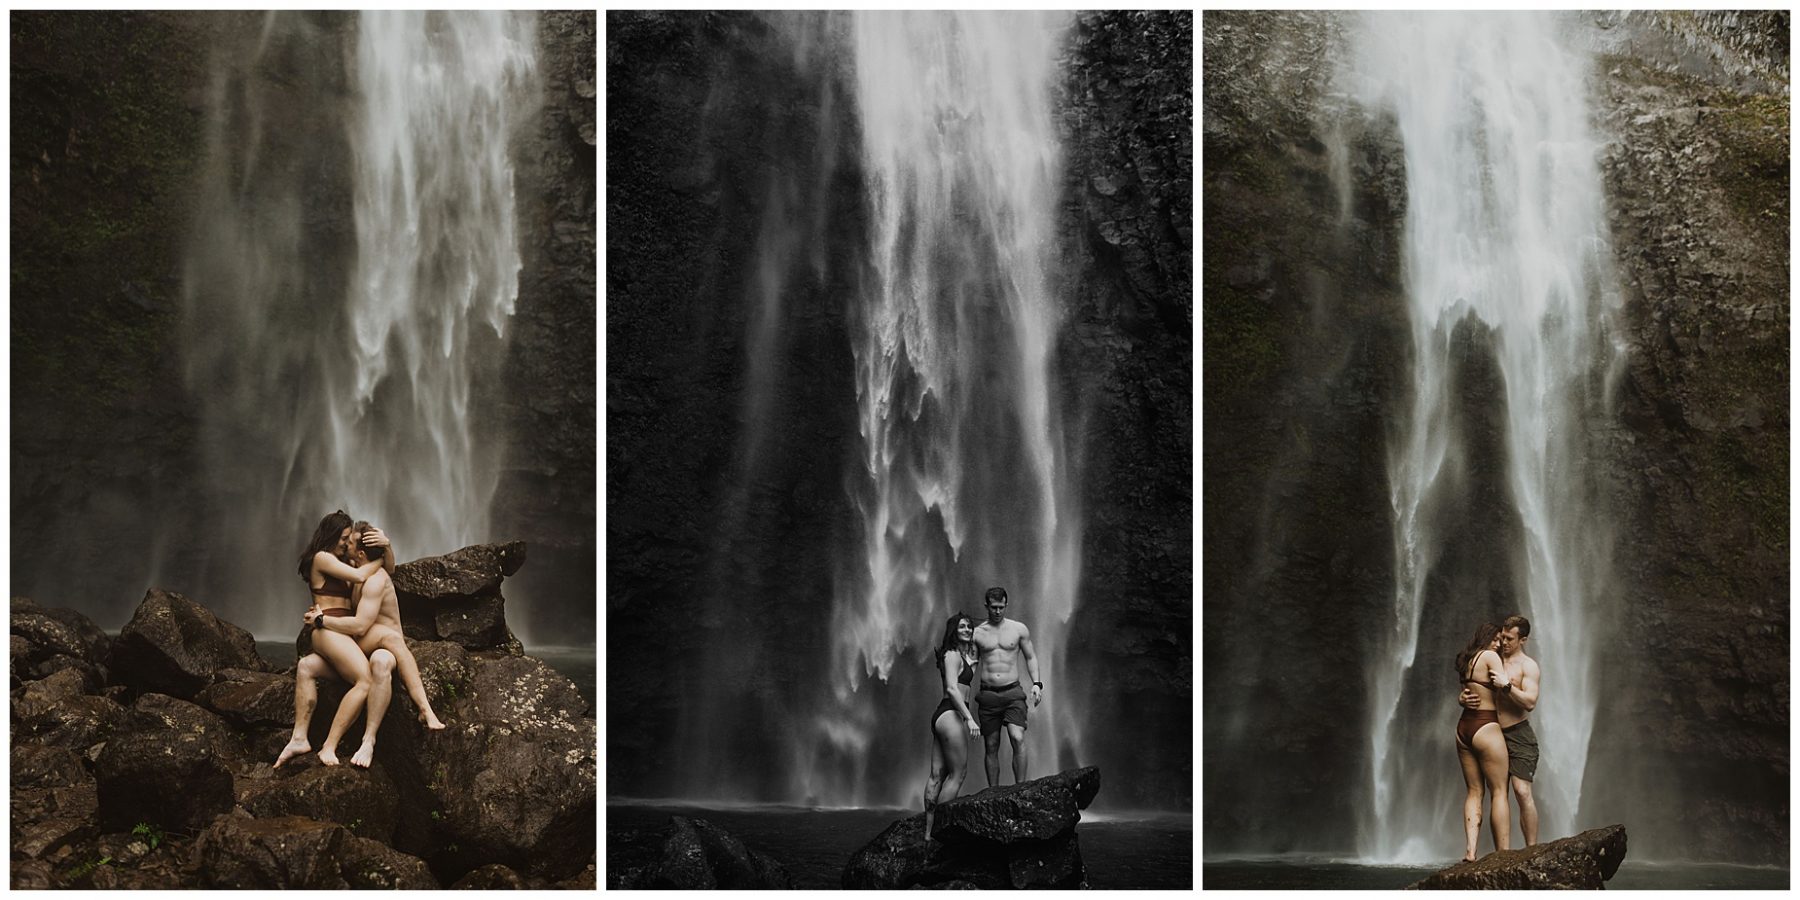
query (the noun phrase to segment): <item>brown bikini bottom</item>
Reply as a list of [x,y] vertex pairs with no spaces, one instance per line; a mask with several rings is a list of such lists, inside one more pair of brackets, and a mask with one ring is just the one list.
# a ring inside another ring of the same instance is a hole
[[1456,728],[1456,734],[1459,743],[1472,749],[1472,739],[1476,732],[1485,725],[1491,723],[1498,723],[1497,710],[1473,710],[1465,708]]

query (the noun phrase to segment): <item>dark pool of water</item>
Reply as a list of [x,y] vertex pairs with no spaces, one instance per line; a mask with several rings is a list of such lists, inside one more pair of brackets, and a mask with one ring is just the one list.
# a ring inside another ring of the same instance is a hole
[[[672,815],[705,818],[733,833],[747,844],[783,862],[801,889],[840,889],[843,869],[852,855],[897,819],[912,814],[905,810],[816,810],[786,807],[746,807],[728,808],[658,805],[614,801],[607,804],[606,828],[657,828]],[[1172,815],[1141,818],[1104,818],[1082,821],[1078,827],[1081,852],[1093,889],[1192,888],[1194,881],[1191,816]]]
[[[1205,889],[1354,889],[1377,890],[1403,888],[1437,871],[1434,867],[1371,866],[1348,863],[1304,861],[1206,861],[1202,866],[1201,887]],[[1703,889],[1783,890],[1789,887],[1788,869],[1714,864],[1665,864],[1625,861],[1605,888],[1613,890],[1695,890]]]
[[[597,688],[597,667],[595,651],[591,648],[567,647],[536,647],[526,646],[526,653],[541,660],[547,665],[574,682],[582,696],[590,704],[590,710],[595,708]],[[295,662],[295,648],[292,641],[258,641],[256,643],[258,654],[278,670],[292,667]]]

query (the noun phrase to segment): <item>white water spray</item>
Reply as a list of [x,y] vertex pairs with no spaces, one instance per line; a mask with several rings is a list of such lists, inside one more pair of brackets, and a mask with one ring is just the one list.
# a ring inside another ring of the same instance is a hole
[[927,668],[944,617],[957,608],[981,618],[981,591],[992,584],[1007,588],[1015,616],[1033,629],[1042,680],[1052,687],[1030,721],[1034,776],[1056,770],[1062,751],[1079,754],[1079,735],[1068,693],[1071,675],[1059,671],[1079,573],[1080,535],[1069,456],[1050,368],[1063,317],[1063,300],[1050,273],[1062,168],[1050,103],[1062,15],[971,13],[859,13],[852,25],[870,229],[872,279],[852,304],[852,335],[862,456],[847,488],[861,513],[861,533],[840,577],[832,613],[834,706],[817,717],[818,729],[805,740],[851,763],[833,774],[817,763],[801,765],[803,794],[837,802],[911,804],[917,777],[891,783],[863,771],[871,739],[904,735],[910,753],[925,723],[868,720],[855,693],[872,677],[885,682],[901,659]]
[[[1420,863],[1460,849],[1460,780],[1448,748],[1455,712],[1448,672],[1423,696],[1407,691],[1414,666],[1436,669],[1457,647],[1418,647],[1424,607],[1449,599],[1427,595],[1426,582],[1443,549],[1424,509],[1445,486],[1446,467],[1461,456],[1452,424],[1450,336],[1456,323],[1470,313],[1490,327],[1506,399],[1506,478],[1523,533],[1521,611],[1533,621],[1530,651],[1543,667],[1543,695],[1532,719],[1543,748],[1536,788],[1544,840],[1574,834],[1597,697],[1594,693],[1595,628],[1607,598],[1610,538],[1592,503],[1594,488],[1583,450],[1585,420],[1608,411],[1603,374],[1619,348],[1608,340],[1606,323],[1615,308],[1597,148],[1586,107],[1589,60],[1571,49],[1557,17],[1539,14],[1367,16],[1356,30],[1352,75],[1366,106],[1393,111],[1404,144],[1407,181],[1404,270],[1413,327],[1413,398],[1400,441],[1389,451],[1396,579],[1393,632],[1381,637],[1372,671],[1371,814],[1361,834],[1365,859]],[[1416,709],[1442,712],[1416,730]]]
[[[261,636],[291,634],[306,597],[292,563],[319,518],[340,506],[389,530],[404,558],[438,554],[488,539],[488,512],[498,473],[501,436],[471,419],[472,392],[498,373],[520,268],[509,139],[535,101],[535,20],[529,13],[366,13],[357,22],[349,112],[323,70],[300,71],[322,87],[304,91],[262,69],[330,56],[317,46],[339,34],[286,14],[270,14],[257,53],[222,69],[213,84],[201,218],[185,271],[183,331],[190,386],[199,400],[215,527],[199,537],[208,550],[208,603]],[[320,191],[349,190],[355,243],[335,237],[343,217]],[[349,152],[350,178],[342,186],[318,174],[342,170],[337,146]],[[263,58],[281,43],[291,44],[278,64]],[[299,110],[279,108],[298,99],[317,105]]]

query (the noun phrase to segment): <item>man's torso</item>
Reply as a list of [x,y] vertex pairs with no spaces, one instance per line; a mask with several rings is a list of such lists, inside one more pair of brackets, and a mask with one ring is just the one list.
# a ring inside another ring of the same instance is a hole
[[1018,653],[1024,630],[1020,622],[1004,618],[999,625],[992,625],[984,621],[974,629],[973,639],[977,647],[981,666],[980,677],[984,685],[997,686],[1010,684],[1019,681]]

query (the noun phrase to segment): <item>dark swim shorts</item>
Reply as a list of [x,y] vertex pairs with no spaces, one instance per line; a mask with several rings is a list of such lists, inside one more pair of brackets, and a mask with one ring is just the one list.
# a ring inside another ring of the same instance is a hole
[[1509,774],[1528,782],[1533,780],[1539,761],[1538,741],[1528,718],[1510,727],[1502,729],[1509,756]]
[[982,733],[987,734],[998,730],[1002,723],[1026,727],[1027,709],[1026,693],[1017,681],[1007,686],[991,687],[984,684],[977,693],[975,699],[978,709],[978,720]]

